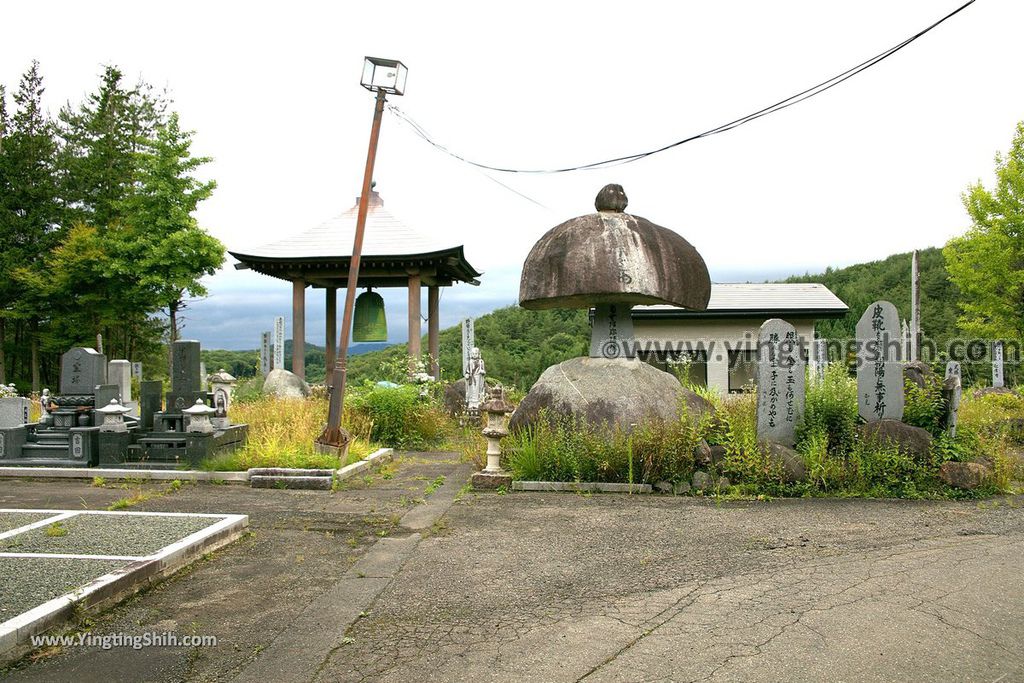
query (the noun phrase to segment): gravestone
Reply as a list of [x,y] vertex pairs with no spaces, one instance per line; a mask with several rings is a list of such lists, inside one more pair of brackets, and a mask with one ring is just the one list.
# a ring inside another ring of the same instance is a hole
[[200,390],[204,391],[208,391],[208,382],[207,369],[205,363],[201,361],[199,365],[200,365],[199,375],[200,379]]
[[796,442],[796,428],[803,416],[805,396],[805,364],[801,356],[800,341],[794,326],[780,319],[774,318],[766,321],[761,326],[758,337],[757,400],[757,435],[759,441],[767,441],[792,447]]
[[173,369],[171,380],[171,389],[167,396],[166,413],[178,413],[194,404],[198,398],[206,398],[201,388],[200,373],[200,342],[192,340],[179,340],[172,344]]
[[876,301],[868,306],[856,326],[857,352],[857,380],[859,415],[866,421],[871,422],[885,419],[902,420],[904,405],[903,370],[901,362],[902,342],[898,315],[895,306],[887,301]]
[[265,379],[271,370],[272,357],[271,348],[271,339],[272,333],[268,331],[261,333],[260,364],[260,371]]
[[1005,386],[1004,371],[1004,361],[1003,344],[1001,341],[993,342],[992,380],[992,386],[995,388],[1001,388]]
[[948,435],[952,438],[956,436],[959,409],[962,396],[962,380],[960,363],[953,361],[949,361],[946,366],[943,390],[946,406],[946,412],[945,423]]
[[275,317],[274,328],[273,351],[273,369],[285,369],[284,358],[285,326],[284,317]]
[[[96,427],[102,424],[103,420],[102,413],[98,413],[98,409],[108,406],[112,400],[118,400],[120,393],[120,386],[113,384],[101,384],[96,387],[95,392],[95,397],[94,408],[92,412],[91,422],[90,426]],[[80,422],[78,426],[86,426]]]
[[131,365],[131,372],[132,376],[140,385],[143,380],[143,366],[141,362],[132,362]]
[[0,429],[12,429],[28,423],[30,414],[31,403],[30,399],[22,397],[5,397],[0,399]]
[[140,383],[140,416],[141,428],[146,431],[152,431],[154,428],[154,416],[162,410],[163,383],[158,380],[156,381],[144,381]]
[[131,388],[131,364],[126,360],[111,360],[108,365],[108,374],[107,381],[111,384],[118,385],[120,392],[119,399],[122,405],[126,405],[132,401]]
[[62,356],[61,367],[60,396],[89,396],[94,395],[96,386],[107,383],[107,362],[104,355],[90,348],[78,347],[71,349]]
[[471,318],[467,318],[462,321],[462,352],[463,376],[468,375],[470,368],[470,355],[472,350],[475,346],[475,339],[474,320]]
[[595,305],[589,356],[595,358],[631,358],[635,356],[633,343],[634,335],[630,304],[601,304]]

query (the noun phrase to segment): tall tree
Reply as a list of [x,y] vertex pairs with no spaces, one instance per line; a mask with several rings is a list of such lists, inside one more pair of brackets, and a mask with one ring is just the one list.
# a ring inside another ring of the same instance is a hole
[[38,62],[34,60],[23,76],[14,97],[15,108],[3,146],[5,186],[0,198],[0,240],[3,244],[4,281],[0,286],[9,302],[0,313],[3,317],[23,320],[26,324],[29,344],[32,389],[37,392],[40,387],[39,364],[39,323],[46,309],[27,292],[17,287],[11,275],[18,269],[25,268],[38,272],[44,267],[44,255],[59,239],[62,208],[58,199],[57,144],[54,125],[42,106],[43,84]]
[[[7,380],[6,359],[6,318],[3,311],[9,307],[12,294],[10,284],[9,269],[6,265],[4,255],[0,253],[0,300],[0,384],[6,384]],[[6,100],[6,88],[0,83],[0,197],[6,196],[10,190],[7,168],[7,158],[5,154],[4,141],[9,125]],[[0,237],[5,236],[4,227],[7,220],[5,206],[0,201]]]
[[165,124],[159,126],[153,139],[145,144],[138,156],[138,186],[119,206],[126,224],[132,228],[135,238],[124,261],[135,265],[140,276],[141,291],[166,311],[169,318],[169,341],[178,339],[179,314],[188,297],[206,296],[207,290],[201,279],[205,275],[212,275],[224,261],[224,245],[200,228],[193,214],[199,203],[211,196],[216,184],[212,181],[202,181],[195,177],[195,171],[210,161],[210,157],[193,157],[191,151],[193,132],[181,130],[178,113],[172,113]]
[[102,231],[120,218],[118,207],[130,193],[137,180],[137,155],[163,119],[167,104],[164,98],[153,93],[153,88],[143,82],[128,88],[123,82],[123,74],[118,68],[109,65],[104,68],[99,89],[77,108],[67,105],[60,111],[61,135],[64,141],[62,165],[66,170],[64,193],[69,203],[69,210],[73,218],[96,226]]
[[999,339],[1018,339],[1024,336],[1024,122],[1019,122],[1008,154],[997,154],[995,160],[996,183],[993,189],[986,189],[980,181],[970,186],[963,196],[963,203],[973,224],[966,234],[949,241],[943,250],[951,280],[960,288],[962,313],[958,324],[969,334]]

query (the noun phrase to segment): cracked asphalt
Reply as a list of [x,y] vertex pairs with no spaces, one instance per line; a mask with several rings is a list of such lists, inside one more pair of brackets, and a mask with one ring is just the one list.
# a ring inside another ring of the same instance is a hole
[[[1024,496],[982,501],[783,500],[750,502],[664,496],[458,493],[469,469],[446,454],[405,455],[387,479],[380,475],[333,494],[196,486],[146,502],[145,509],[250,513],[254,535],[96,619],[96,633],[187,627],[218,635],[219,645],[202,651],[77,649],[49,654],[9,672],[11,680],[238,681],[589,681],[1024,681]],[[24,507],[53,507],[58,498],[104,505],[109,490],[20,481],[0,502],[29,501]],[[424,502],[415,498],[442,474],[447,482]]]
[[347,631],[351,642],[333,652],[317,679],[324,681],[876,681],[1024,681],[1024,511],[1018,498],[983,503],[852,500],[793,500],[715,503],[698,499],[616,495],[494,494],[468,497],[448,511],[446,533],[426,538],[370,611]]

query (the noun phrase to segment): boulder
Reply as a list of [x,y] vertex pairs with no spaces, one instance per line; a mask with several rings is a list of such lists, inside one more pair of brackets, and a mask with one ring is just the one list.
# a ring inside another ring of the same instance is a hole
[[694,449],[694,462],[698,465],[707,467],[713,464],[713,458],[712,447],[708,444],[706,440],[702,439]]
[[725,460],[728,452],[726,447],[720,444],[716,444],[709,447],[710,462],[712,466],[717,466]]
[[903,453],[910,456],[919,462],[925,462],[929,456],[932,440],[931,434],[924,429],[912,426],[898,420],[885,419],[863,424],[858,427],[858,433],[861,439],[871,445],[894,445]]
[[806,480],[807,474],[803,458],[797,451],[792,448],[775,442],[765,441],[761,445],[771,465],[779,470],[785,483],[796,483]]
[[445,386],[443,396],[443,404],[444,410],[450,417],[455,417],[463,414],[466,408],[466,379],[462,378]]
[[577,357],[549,367],[532,387],[511,418],[510,429],[515,432],[534,425],[545,408],[550,418],[570,417],[598,426],[617,426],[627,429],[646,420],[676,421],[680,418],[681,407],[685,401],[689,418],[695,423],[703,414],[714,414],[714,407],[706,400],[682,386],[676,377],[638,359]]
[[673,493],[673,487],[672,483],[664,480],[656,482],[652,487],[657,491],[661,493]]
[[684,482],[679,482],[674,485],[673,490],[673,495],[686,495],[691,493],[692,488],[690,482],[682,481]]
[[692,477],[692,488],[695,490],[711,490],[714,485],[714,480],[708,472],[697,470]]
[[979,487],[991,474],[991,470],[981,463],[971,462],[956,462],[950,461],[942,464],[939,471],[940,478],[948,485],[958,489],[971,490]]
[[1007,387],[984,387],[986,388],[979,389],[973,392],[973,397],[977,399],[989,395],[1011,394],[1015,393]]
[[293,373],[283,369],[274,369],[266,377],[262,390],[262,395],[273,396],[285,399],[304,399],[310,395],[310,387],[306,382]]
[[904,364],[903,371],[904,379],[913,383],[921,388],[925,387],[928,379],[933,373],[932,369],[924,361],[911,361]]

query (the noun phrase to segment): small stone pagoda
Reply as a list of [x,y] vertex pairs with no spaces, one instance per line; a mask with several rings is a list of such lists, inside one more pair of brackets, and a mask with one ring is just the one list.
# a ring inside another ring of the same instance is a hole
[[522,269],[519,304],[526,309],[593,308],[593,324],[589,357],[574,358],[547,369],[517,408],[510,425],[513,430],[529,427],[545,409],[551,417],[569,416],[596,424],[629,428],[647,419],[677,419],[684,401],[691,415],[711,410],[711,405],[682,386],[676,377],[637,359],[630,308],[639,304],[665,304],[704,311],[710,298],[711,284],[706,264],[694,247],[677,233],[624,211],[628,200],[620,185],[608,185],[599,192],[595,204],[597,212],[576,217],[551,229],[534,245]]

